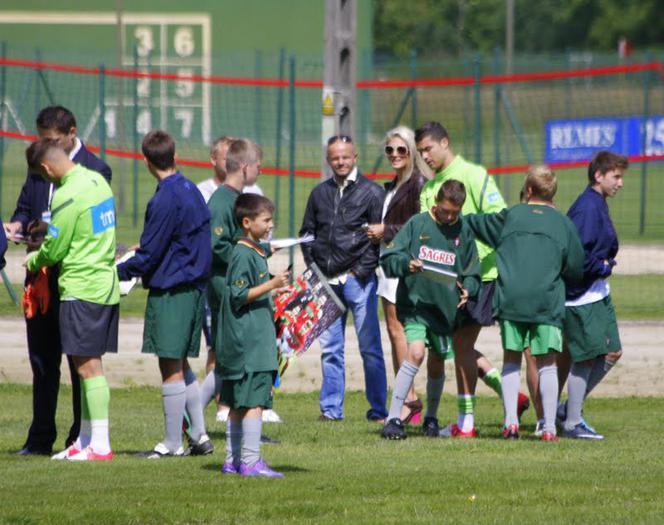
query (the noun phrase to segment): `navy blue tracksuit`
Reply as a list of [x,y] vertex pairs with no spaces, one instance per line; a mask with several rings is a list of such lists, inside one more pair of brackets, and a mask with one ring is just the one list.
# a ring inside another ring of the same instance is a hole
[[[34,452],[50,453],[57,436],[55,418],[60,380],[60,368],[62,352],[59,325],[59,305],[58,276],[57,267],[49,268],[50,306],[45,314],[38,313],[31,319],[26,319],[27,337],[30,363],[33,373],[33,418],[24,447]],[[20,221],[26,234],[28,223],[36,219],[41,219],[42,213],[48,209],[51,185],[40,174],[28,173],[17,202],[16,209],[10,222]],[[81,409],[80,394],[80,382],[71,358],[68,357],[72,386],[74,420],[65,443],[66,447],[75,440],[80,430]],[[85,148],[83,144],[72,161],[102,174],[110,183],[112,175],[110,167]]]

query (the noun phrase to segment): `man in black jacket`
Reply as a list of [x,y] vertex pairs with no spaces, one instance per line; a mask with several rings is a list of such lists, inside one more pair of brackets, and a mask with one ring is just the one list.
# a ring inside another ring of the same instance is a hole
[[[378,245],[371,243],[366,232],[366,225],[380,223],[384,195],[383,190],[358,172],[356,165],[357,153],[350,137],[341,135],[330,138],[327,147],[327,160],[335,176],[315,187],[309,198],[300,235],[313,234],[316,239],[311,243],[301,245],[306,264],[315,263],[325,275],[335,292],[352,313],[364,368],[366,395],[370,408],[366,415],[369,420],[382,421],[386,416],[386,374],[377,312],[376,277],[375,272],[378,262]],[[342,420],[345,383],[344,362],[344,349],[346,314],[320,336],[323,381],[320,396],[321,421]]]
[[[26,441],[19,454],[50,454],[56,438],[55,417],[60,378],[61,349],[59,325],[59,308],[58,275],[57,268],[49,268],[48,273],[48,286],[50,297],[47,310],[42,313],[38,308],[31,317],[26,314],[27,337],[30,363],[33,371],[33,417]],[[39,174],[29,172],[18,199],[15,211],[10,222],[4,225],[8,237],[16,239],[18,235],[32,238],[28,249],[37,249],[43,237],[44,223],[50,220],[50,207],[55,187]],[[86,149],[77,136],[75,118],[71,111],[61,106],[52,106],[41,109],[35,121],[39,136],[58,140],[72,161],[101,174],[110,183],[112,174],[109,166]],[[77,438],[80,429],[81,409],[79,377],[69,356],[68,358],[72,384],[74,420],[65,443],[65,449]],[[32,277],[27,276],[26,285]]]

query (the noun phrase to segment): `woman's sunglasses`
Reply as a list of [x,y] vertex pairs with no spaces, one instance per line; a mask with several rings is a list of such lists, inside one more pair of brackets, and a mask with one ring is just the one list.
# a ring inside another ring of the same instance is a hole
[[395,154],[395,153],[399,156],[404,156],[408,155],[408,148],[405,146],[399,146],[395,148],[391,146],[386,146],[384,150],[386,154],[386,155],[390,156]]

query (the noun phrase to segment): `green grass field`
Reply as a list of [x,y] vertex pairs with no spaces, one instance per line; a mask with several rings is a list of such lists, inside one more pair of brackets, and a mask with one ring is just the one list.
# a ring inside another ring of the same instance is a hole
[[[664,458],[659,452],[664,414],[664,398],[590,399],[586,412],[592,423],[608,437],[598,444],[563,440],[556,444],[543,444],[530,436],[534,419],[530,411],[525,414],[520,442],[504,442],[499,436],[502,412],[497,398],[480,398],[477,413],[482,437],[472,441],[421,438],[415,428],[405,442],[387,442],[378,436],[379,427],[363,420],[366,403],[360,393],[348,394],[345,422],[329,424],[317,423],[318,407],[316,394],[277,395],[276,407],[286,423],[264,427],[265,432],[283,443],[263,448],[264,457],[287,476],[283,480],[247,479],[219,474],[224,450],[223,427],[212,422],[212,409],[208,413],[210,434],[217,448],[211,457],[151,461],[134,457],[135,452],[151,448],[162,436],[162,421],[159,390],[146,388],[112,390],[111,398],[111,438],[115,456],[111,463],[68,464],[41,457],[24,458],[15,455],[25,438],[31,401],[28,386],[0,385],[2,403],[0,445],[0,522],[5,523],[295,523],[659,523],[663,514]],[[69,389],[62,389],[57,422],[62,436],[68,420]],[[441,406],[442,422],[455,412],[454,399],[446,395]]]

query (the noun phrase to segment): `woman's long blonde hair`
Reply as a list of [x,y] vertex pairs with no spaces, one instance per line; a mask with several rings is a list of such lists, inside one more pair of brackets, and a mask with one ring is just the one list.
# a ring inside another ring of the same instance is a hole
[[405,126],[399,126],[392,129],[385,134],[384,144],[387,145],[392,138],[399,138],[405,143],[409,151],[408,166],[399,182],[400,185],[409,179],[415,167],[427,178],[431,178],[431,172],[428,166],[417,152],[414,134],[413,130]]

